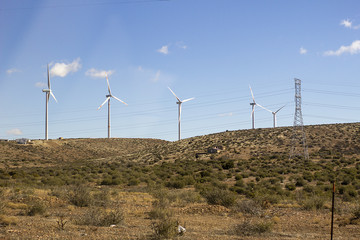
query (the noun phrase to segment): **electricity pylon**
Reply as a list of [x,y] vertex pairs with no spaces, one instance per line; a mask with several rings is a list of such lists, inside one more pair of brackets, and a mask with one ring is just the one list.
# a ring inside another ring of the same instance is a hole
[[290,159],[295,158],[293,157],[298,156],[302,157],[306,160],[310,159],[309,158],[308,150],[306,142],[306,135],[304,129],[301,105],[302,100],[301,99],[301,80],[295,78],[295,111],[293,129],[293,133],[291,143]]

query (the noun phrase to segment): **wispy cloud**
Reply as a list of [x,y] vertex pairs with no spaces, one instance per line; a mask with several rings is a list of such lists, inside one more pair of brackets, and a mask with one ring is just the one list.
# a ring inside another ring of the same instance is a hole
[[233,114],[231,111],[230,113],[226,113],[218,114],[219,117],[224,117],[233,116]]
[[360,27],[360,25],[358,25],[354,26],[352,21],[349,20],[349,19],[345,19],[341,21],[340,24],[341,25],[345,27],[346,28],[355,29],[359,29]]
[[352,44],[348,46],[341,46],[338,50],[332,51],[334,50],[331,50],[324,52],[324,55],[327,56],[339,56],[343,54],[348,53],[352,55],[360,53],[360,40],[355,40],[357,41],[352,42]]
[[16,68],[12,68],[10,69],[9,69],[5,72],[9,75],[10,75],[17,72],[21,72],[22,71]]
[[159,69],[155,74],[155,75],[152,80],[153,82],[157,82],[161,79],[160,78],[161,73]]
[[36,87],[41,88],[47,87],[47,84],[43,82],[36,82],[35,85]]
[[15,129],[11,129],[6,132],[7,135],[12,136],[18,136],[23,134],[21,130],[17,128],[13,128]]
[[168,51],[169,45],[165,45],[163,46],[159,49],[156,51],[165,55],[169,54],[169,49]]
[[170,52],[169,47],[170,49],[170,45],[172,48],[179,48],[185,50],[189,47],[182,41],[179,41],[174,44],[175,43],[171,43],[167,45],[162,46],[160,49],[157,49],[157,52],[161,53],[165,55],[168,55]]
[[85,74],[85,75],[96,78],[105,78],[107,74],[107,76],[113,75],[112,74],[116,71],[112,70],[107,70],[109,71],[103,70],[98,70],[94,68],[90,68],[92,69],[87,70]]
[[134,78],[138,80],[143,81],[151,82],[155,84],[160,82],[168,84],[172,82],[177,78],[176,77],[163,71],[159,69],[153,69],[140,66],[136,66],[138,67],[134,67],[130,68]]
[[186,50],[187,49],[187,45],[185,45],[185,43],[181,41],[178,42],[177,41],[175,45],[179,48]]
[[55,63],[51,63],[52,67],[51,66],[50,72],[51,76],[56,76],[63,77],[67,76],[70,72],[76,72],[81,68],[80,59],[81,58],[78,58],[73,61],[74,62],[68,63],[61,62]]
[[302,55],[306,54],[308,50],[302,47],[301,47],[299,51],[300,54]]

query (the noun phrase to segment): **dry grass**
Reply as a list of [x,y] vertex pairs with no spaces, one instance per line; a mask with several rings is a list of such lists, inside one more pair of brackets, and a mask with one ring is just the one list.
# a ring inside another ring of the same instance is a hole
[[[328,239],[331,198],[331,181],[336,180],[337,199],[335,232],[338,239],[360,239],[359,214],[356,205],[360,192],[360,123],[306,127],[310,158],[306,163],[301,159],[289,160],[288,156],[290,144],[291,128],[264,129],[232,131],[191,138],[176,142],[148,139],[77,139],[44,141],[36,141],[31,145],[24,146],[13,143],[0,142],[0,237],[7,239],[34,239],[41,235],[44,239],[147,239],[151,238],[208,239],[320,239]],[[220,153],[201,155],[196,159],[195,154],[215,146],[224,147]],[[184,236],[176,236],[177,221],[187,226]]]

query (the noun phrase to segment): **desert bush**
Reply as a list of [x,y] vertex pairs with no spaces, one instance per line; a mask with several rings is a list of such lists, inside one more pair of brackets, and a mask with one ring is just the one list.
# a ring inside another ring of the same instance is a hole
[[102,207],[106,207],[109,204],[110,200],[110,195],[108,191],[106,190],[101,190],[92,194],[92,204],[96,206]]
[[234,204],[236,200],[236,196],[234,193],[227,190],[221,189],[214,187],[214,188],[202,191],[200,193],[206,200],[208,204],[215,205],[221,205],[226,207],[230,207]]
[[254,221],[250,219],[244,219],[243,222],[235,226],[233,230],[234,234],[238,235],[239,236],[247,236],[260,235],[262,234],[271,232],[273,225],[274,224],[270,221],[266,221],[260,220]]
[[295,184],[291,183],[289,183],[285,185],[285,188],[289,190],[290,191],[294,191],[296,188]]
[[0,215],[0,226],[4,226],[15,225],[17,224],[17,218],[16,218],[12,216],[10,216]]
[[251,199],[242,199],[244,200],[239,200],[232,206],[232,210],[235,212],[240,212],[244,214],[260,216],[263,212],[263,209],[260,204]]
[[37,201],[32,203],[28,206],[26,214],[29,216],[34,216],[39,214],[40,215],[44,214],[46,212],[46,208],[47,208],[45,204],[39,201]]
[[111,210],[108,211],[102,208],[98,208],[92,207],[88,209],[87,209],[85,213],[77,218],[75,221],[76,224],[81,225],[103,226],[109,226],[113,224],[118,224],[123,222],[124,218],[124,214],[122,210],[121,209]]
[[360,206],[357,206],[354,210],[352,214],[355,220],[356,219],[360,219]]
[[168,239],[173,239],[179,234],[177,230],[178,224],[176,220],[172,218],[163,218],[156,221],[152,222],[152,229],[154,233],[153,234],[151,237],[151,239],[157,240]]
[[318,210],[324,208],[325,199],[321,196],[312,195],[314,196],[307,198],[306,199],[301,201],[300,204],[304,210]]
[[90,191],[86,186],[82,185],[78,185],[71,188],[67,195],[70,202],[76,206],[81,207],[86,207],[90,206],[93,202],[93,199],[90,193]]
[[202,201],[204,201],[202,197],[199,193],[192,190],[187,190],[181,189],[183,190],[174,190],[169,192],[167,197],[171,203],[172,202],[173,202],[177,204],[177,206],[184,206],[190,203],[204,202]]
[[0,214],[4,213],[5,208],[6,204],[6,202],[4,198],[0,196]]

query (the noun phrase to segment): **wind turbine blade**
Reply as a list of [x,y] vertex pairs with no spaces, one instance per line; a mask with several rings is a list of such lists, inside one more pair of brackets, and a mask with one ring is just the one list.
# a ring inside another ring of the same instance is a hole
[[109,83],[108,76],[106,73],[106,78],[108,87],[108,91],[111,96],[110,84],[109,86]]
[[171,89],[169,86],[168,88],[176,98],[180,103],[181,101]]
[[99,106],[97,110],[99,110],[110,98],[111,97],[107,97],[105,101]]
[[51,90],[50,89],[50,93],[52,97],[53,97],[56,102],[58,102]]
[[48,84],[48,88],[51,89],[50,84],[50,78],[49,67],[49,63],[47,66],[47,72]]
[[249,86],[251,93],[254,104],[255,102],[255,101],[252,89],[250,85]]
[[128,105],[128,104],[118,98],[114,96],[112,96],[113,98],[121,102],[126,105]]
[[285,104],[284,106],[283,106],[276,111],[275,114],[280,111],[280,110],[286,106]]
[[196,99],[194,97],[192,98],[190,98],[182,101],[183,103],[191,100]]
[[265,110],[270,112],[271,114],[272,112],[272,111],[256,103],[256,105],[264,109]]

